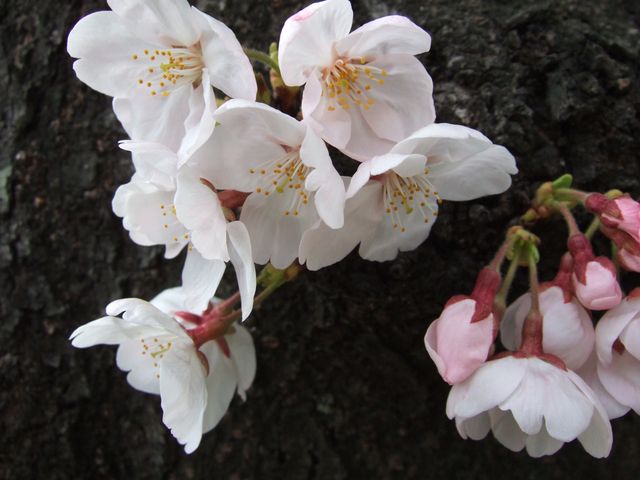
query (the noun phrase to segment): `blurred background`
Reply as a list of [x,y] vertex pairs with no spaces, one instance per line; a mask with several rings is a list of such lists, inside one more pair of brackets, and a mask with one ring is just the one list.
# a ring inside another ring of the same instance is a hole
[[[0,478],[5,479],[258,479],[275,478],[298,479],[500,479],[635,478],[640,468],[640,419],[634,414],[613,422],[615,442],[608,460],[592,460],[577,443],[567,445],[555,456],[537,460],[506,450],[490,437],[482,442],[463,441],[443,412],[448,390],[424,350],[423,333],[451,295],[470,292],[478,269],[490,260],[506,229],[525,210],[538,184],[570,171],[580,189],[604,191],[614,187],[640,195],[640,7],[637,1],[593,0],[530,1],[524,0],[353,0],[357,25],[394,12],[407,15],[433,35],[432,51],[421,57],[434,79],[438,121],[471,125],[515,153],[520,170],[512,189],[503,195],[467,203],[446,203],[428,242],[388,263],[369,263],[352,254],[343,262],[316,273],[308,273],[278,292],[246,322],[256,341],[259,372],[245,404],[236,396],[226,417],[191,456],[186,456],[162,424],[159,399],[133,390],[114,364],[115,348],[73,349],[67,339],[76,326],[101,316],[108,301],[129,296],[150,298],[162,289],[178,285],[182,259],[163,261],[161,249],[135,246],[109,207],[114,191],[132,175],[129,154],[118,149],[116,141],[126,138],[110,109],[110,100],[77,81],[64,45],[70,28],[85,14],[107,8],[105,0],[0,1]],[[264,50],[277,39],[284,20],[307,3],[287,0],[255,1],[200,0],[195,5],[229,25],[245,46]],[[556,220],[539,225],[535,231],[543,236],[541,279],[550,279],[564,247],[565,227]],[[640,284],[638,275],[624,278],[627,289]],[[518,279],[516,294],[524,291],[524,278]],[[233,289],[233,272],[222,288]]]

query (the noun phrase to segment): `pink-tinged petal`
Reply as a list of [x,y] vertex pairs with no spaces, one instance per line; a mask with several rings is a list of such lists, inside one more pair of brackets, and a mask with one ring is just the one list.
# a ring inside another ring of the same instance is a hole
[[511,357],[506,357],[486,362],[472,375],[463,382],[453,386],[447,400],[446,413],[450,419],[456,417],[470,418],[500,405],[518,388],[527,370],[527,366],[524,360]]
[[[446,365],[444,359],[438,354],[437,347],[437,320],[434,320],[429,326],[426,332],[424,339],[425,347],[429,356],[434,363],[440,375],[443,376],[443,372],[446,372]],[[466,435],[461,433],[461,436],[466,439]]]
[[585,307],[592,310],[608,310],[618,305],[622,299],[622,293],[615,272],[604,266],[599,261],[595,260],[587,263],[585,276],[587,284],[583,284],[574,273],[572,280],[576,296]]
[[204,63],[210,74],[210,83],[230,97],[248,100],[256,100],[257,86],[252,66],[243,49],[232,30],[221,22],[207,15],[193,7],[193,12],[197,23],[202,31],[200,41]]
[[625,299],[616,307],[610,310],[601,318],[596,327],[596,349],[599,361],[606,365],[612,363],[613,351],[613,345],[630,323],[640,317],[640,299]]
[[171,46],[175,45],[188,47],[197,42],[200,34],[194,24],[190,6],[187,0],[156,0],[152,1],[138,0],[107,0],[109,7],[125,22],[131,30],[148,41],[162,45]]
[[626,351],[621,354],[614,352],[611,362],[608,366],[598,362],[597,370],[599,378],[606,390],[620,403],[631,408],[638,414],[640,414],[640,361]]
[[[337,148],[344,148],[348,143],[353,131],[357,131],[357,128],[352,126],[352,122],[350,114],[344,109],[335,107],[331,99],[323,91],[319,72],[314,71],[309,77],[304,89],[301,108],[305,123],[310,127],[327,142]],[[383,149],[388,145],[388,142],[382,141]],[[363,123],[362,118],[359,123]],[[365,124],[364,128],[368,128]]]
[[235,324],[234,327],[235,331],[233,334],[225,336],[231,352],[231,360],[234,367],[238,383],[238,393],[244,401],[246,398],[246,392],[252,384],[255,377],[256,369],[256,355],[254,343],[251,335],[247,329],[240,325]]
[[189,100],[195,90],[189,86],[184,87],[174,90],[167,96],[138,95],[130,98],[113,98],[113,108],[116,116],[131,139],[135,141],[141,141],[161,143],[173,151],[177,153],[186,132],[182,126],[189,113]]
[[594,350],[583,366],[576,372],[590,388],[603,407],[609,419],[613,419],[618,418],[626,414],[631,409],[621,404],[611,396],[602,384],[597,374],[597,356]]
[[72,345],[77,348],[86,348],[100,344],[109,345],[117,345],[130,339],[130,335],[126,332],[127,325],[121,318],[109,316],[106,316],[101,318],[80,326],[73,332],[69,338],[72,342]]
[[397,147],[393,151],[420,153],[428,157],[427,166],[430,170],[429,178],[443,200],[464,201],[473,199],[483,196],[501,193],[511,186],[511,176],[517,173],[514,157],[502,146],[494,145],[478,132],[466,127],[446,124],[434,124],[421,129]]
[[592,403],[594,407],[594,411],[588,428],[579,435],[578,439],[587,453],[597,458],[607,457],[611,450],[613,441],[612,428],[607,413],[596,395],[582,379],[578,375],[569,370],[568,375],[571,380]]
[[405,55],[388,55],[366,64],[363,68],[370,69],[373,79],[363,80],[364,87],[370,87],[369,91],[364,90],[362,103],[368,102],[368,108],[352,104],[349,112],[352,117],[362,116],[368,128],[363,131],[360,138],[354,138],[356,131],[352,129],[351,140],[342,150],[349,155],[353,154],[357,159],[366,158],[387,153],[391,147],[373,151],[367,144],[367,138],[372,137],[395,143],[403,140],[420,128],[435,121],[435,109],[433,101],[433,82],[422,63],[413,56]]
[[[246,226],[251,239],[254,261],[259,264],[265,264],[270,261],[274,267],[281,269],[288,267],[298,256],[298,252],[303,233],[314,225],[318,218],[315,208],[311,205],[304,205],[297,216],[291,212],[291,206],[298,196],[295,190],[284,189],[282,193],[275,193],[267,197],[256,193],[249,196],[243,206],[240,219]],[[285,211],[290,213],[285,215]]]
[[177,216],[184,226],[191,231],[190,239],[194,246],[205,259],[228,261],[229,257],[226,238],[227,222],[217,195],[191,171],[183,169],[177,177],[177,189],[175,197],[175,205]]
[[538,433],[527,437],[526,442],[526,448],[527,452],[531,457],[538,458],[556,453],[564,444],[564,442],[553,437],[549,433],[543,425]]
[[370,182],[361,189],[353,197],[346,201],[344,226],[339,229],[332,229],[323,222],[318,222],[303,234],[300,246],[299,257],[301,263],[306,263],[308,270],[318,270],[341,260],[349,254],[362,240],[371,236],[382,218],[382,185],[378,182]]
[[243,223],[236,221],[228,224],[227,230],[228,238],[228,247],[230,258],[235,270],[241,299],[242,320],[245,320],[249,315],[253,307],[253,302],[256,289],[256,276],[251,247],[251,241],[247,229]]
[[627,196],[624,196],[614,200],[616,207],[620,210],[621,219],[618,228],[629,234],[636,242],[640,242],[640,203]]
[[304,84],[313,69],[317,67],[326,67],[332,64],[334,52],[334,42],[347,36],[351,27],[353,19],[353,14],[350,2],[346,0],[328,0],[314,3],[287,19],[280,34],[278,57],[280,68],[285,85],[294,86]]
[[416,55],[429,51],[431,44],[431,38],[428,33],[406,17],[396,15],[392,15],[372,20],[352,32],[345,38],[338,40],[336,47],[339,56],[348,58],[369,57],[380,57],[392,54],[399,54]]
[[193,312],[203,312],[207,307],[209,302],[213,297],[219,285],[226,267],[225,261],[217,260],[206,260],[194,247],[188,251],[185,263],[182,272],[182,282],[185,295],[185,305],[187,310]]
[[640,272],[640,255],[636,255],[624,248],[617,251],[616,257],[621,266],[626,270],[636,272]]
[[146,65],[134,59],[134,55],[138,55],[145,50],[155,50],[158,46],[143,41],[133,35],[124,22],[113,12],[98,12],[87,16],[80,20],[69,34],[67,48],[70,55],[78,60],[74,63],[73,67],[79,79],[95,90],[107,95],[115,97],[130,97],[138,94],[150,95],[145,86],[139,84],[139,79],[146,79]]
[[314,169],[308,175],[305,182],[305,188],[311,192],[315,192],[314,200],[316,208],[321,219],[331,228],[341,228],[344,224],[344,213],[346,194],[343,180],[333,165],[324,141],[314,133],[312,129],[308,129],[301,146],[300,153],[300,158],[305,165]]
[[476,416],[468,419],[455,418],[456,426],[460,436],[464,439],[470,438],[474,440],[480,440],[486,437],[489,432],[491,427],[489,413],[484,412]]
[[[471,323],[476,307],[476,302],[470,298],[455,303],[449,304],[435,322],[435,331],[431,335],[431,340],[435,340],[435,344],[427,345],[437,352],[439,362],[434,359],[439,371],[444,380],[451,384],[461,383],[486,361],[490,348],[493,343],[493,315],[478,322]],[[428,334],[425,338],[425,344],[429,343]]]
[[489,411],[492,431],[495,438],[505,447],[514,452],[519,452],[524,448],[528,437],[519,427],[511,412],[505,412],[497,408],[495,408]]
[[189,98],[189,114],[185,120],[184,125],[185,134],[180,145],[178,152],[178,167],[184,165],[205,143],[210,138],[215,126],[215,121],[213,115],[216,109],[216,105],[212,90],[209,85],[209,74],[207,69],[203,69],[202,83],[197,89],[191,89],[192,93]]
[[207,402],[203,418],[203,433],[210,431],[217,425],[227,412],[237,386],[237,379],[231,362],[220,350],[216,342],[210,341],[203,345],[200,350],[206,357],[210,367],[209,374],[206,379],[207,395]]
[[161,405],[163,412],[163,423],[170,429],[172,434],[181,444],[185,445],[185,453],[192,453],[198,446],[202,436],[204,412],[207,404],[207,390],[205,380],[206,372],[196,352],[194,345],[182,345],[176,344],[171,349],[171,354],[167,354],[160,365],[160,385]]

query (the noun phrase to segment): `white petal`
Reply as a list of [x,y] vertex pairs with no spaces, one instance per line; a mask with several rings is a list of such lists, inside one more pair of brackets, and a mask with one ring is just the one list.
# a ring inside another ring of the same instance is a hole
[[299,254],[301,263],[306,263],[308,270],[318,270],[341,260],[359,244],[362,240],[371,236],[382,219],[382,186],[380,182],[374,181],[365,186],[353,197],[346,201],[345,208],[345,221],[342,229],[332,229],[320,221],[302,235]]
[[628,412],[630,408],[619,403],[605,388],[602,384],[597,373],[597,356],[594,350],[590,356],[577,373],[591,389],[596,397],[602,405],[609,419],[613,419],[621,417]]
[[514,351],[518,349],[521,343],[522,337],[522,327],[527,314],[530,310],[531,304],[530,294],[524,294],[508,306],[500,323],[500,331],[502,343],[507,350]]
[[365,57],[371,56],[378,57],[390,54],[401,54],[416,55],[429,51],[431,44],[431,39],[428,33],[404,16],[392,15],[376,19],[363,25],[336,43],[336,49],[339,55],[350,58]]
[[[128,373],[126,378],[129,385],[138,390],[147,393],[158,395],[160,393],[158,376],[159,369],[158,360],[150,356],[149,352],[144,349],[140,339],[148,339],[148,335],[153,334],[153,331],[147,330],[143,332],[140,331],[139,337],[130,340],[121,344],[117,351],[116,360],[117,367]],[[157,331],[156,336],[163,339],[161,331]]]
[[202,35],[200,39],[204,62],[209,72],[211,85],[219,89],[232,98],[240,98],[252,101],[256,99],[257,87],[255,76],[250,62],[233,32],[221,22],[201,12],[194,7],[194,16],[198,17],[198,23],[202,29]]
[[[517,173],[514,157],[504,147],[492,144],[478,133],[462,126],[440,125],[436,127],[428,126],[413,135],[407,145],[411,144],[421,153],[428,157],[429,178],[443,200],[464,201],[473,199],[483,196],[501,193],[511,186],[511,175]],[[447,135],[439,138],[432,134],[436,131]],[[462,139],[458,137],[466,132],[466,137]],[[419,139],[423,139],[424,144],[420,145]],[[442,132],[445,127],[448,131]]]
[[543,416],[545,409],[546,397],[547,391],[545,387],[545,379],[543,375],[537,371],[537,361],[533,359],[523,359],[527,367],[527,370],[523,377],[517,389],[504,401],[499,404],[500,409],[506,411],[511,411],[512,415],[522,431],[528,435],[533,435],[539,432],[543,423]]
[[172,151],[177,152],[183,139],[185,132],[183,124],[189,113],[189,99],[194,93],[194,89],[188,86],[170,91],[170,95],[166,96],[136,95],[130,98],[114,98],[113,107],[115,114],[132,140],[162,143]]
[[341,228],[344,223],[344,212],[346,196],[343,180],[334,167],[324,141],[309,128],[301,145],[300,156],[302,162],[314,170],[306,177],[305,187],[308,191],[315,192],[314,200],[316,208],[321,219],[331,228]]
[[556,439],[549,435],[544,425],[537,434],[529,436],[526,440],[526,448],[529,455],[534,458],[539,458],[543,456],[551,455],[555,453],[563,446],[564,442],[560,440]]
[[175,205],[177,216],[184,226],[191,231],[191,241],[205,259],[227,261],[229,258],[227,250],[226,236],[227,222],[217,195],[206,185],[202,183],[194,171],[183,169],[179,174],[177,180],[177,189],[175,197]]
[[640,414],[640,361],[626,351],[621,354],[614,353],[609,364],[598,363],[597,369],[599,378],[607,391],[620,403],[631,408],[638,414]]
[[130,335],[125,332],[128,326],[121,318],[106,316],[78,327],[69,337],[74,347],[79,348],[85,348],[100,344],[111,345],[119,344],[130,339]]
[[242,319],[245,320],[249,315],[253,307],[253,301],[256,289],[256,277],[251,248],[251,241],[248,231],[243,223],[237,221],[229,223],[227,231],[229,242],[229,254],[236,273],[241,299]]
[[274,193],[268,197],[255,193],[249,196],[244,203],[240,219],[246,226],[251,238],[254,261],[259,264],[264,264],[270,261],[275,268],[283,269],[289,266],[297,257],[303,233],[314,225],[318,218],[316,210],[312,205],[303,205],[298,216],[284,214],[285,210],[289,212],[296,196],[295,190],[286,189],[281,193]]
[[447,402],[446,410],[448,418],[459,417],[469,418],[496,407],[506,400],[519,386],[526,372],[526,361],[511,357],[507,357],[486,362],[470,377],[463,382],[452,387]]
[[353,19],[353,14],[350,2],[346,0],[328,0],[326,1],[313,3],[288,19],[285,23],[280,36],[278,57],[283,80],[288,86],[302,85],[316,66],[324,67],[330,65],[333,59],[333,45],[335,41],[345,37],[349,32]]
[[474,440],[480,440],[486,437],[486,436],[490,430],[490,418],[486,411],[476,416],[468,419],[456,418],[456,426],[461,437],[465,439],[470,438]]
[[185,293],[182,287],[176,287],[172,288],[166,289],[149,301],[150,303],[157,308],[168,315],[174,316],[174,312],[186,310],[185,302],[186,298]]
[[157,46],[141,40],[134,35],[121,18],[112,12],[98,12],[87,16],[80,20],[69,34],[67,48],[70,55],[78,60],[74,63],[73,67],[79,79],[95,90],[114,97],[129,97],[137,94],[150,95],[143,87],[139,85],[138,80],[146,78],[145,72],[148,65],[133,59],[133,54],[139,54],[145,50],[155,50]]
[[371,88],[367,96],[375,102],[368,109],[358,108],[351,108],[352,118],[357,114],[362,115],[369,127],[369,132],[363,133],[360,139],[356,139],[353,130],[351,141],[343,150],[348,154],[353,153],[357,157],[378,155],[389,152],[388,147],[385,151],[372,152],[366,144],[368,138],[375,136],[391,142],[400,142],[419,129],[434,122],[435,118],[435,109],[433,99],[433,82],[422,63],[413,56],[403,55],[388,55],[367,64],[369,68],[385,72],[385,76],[381,76],[380,80],[370,82]]
[[166,356],[160,367],[160,386],[161,404],[163,411],[163,421],[177,440],[185,445],[185,453],[192,453],[198,446],[202,437],[204,411],[207,403],[207,390],[205,382],[205,371],[193,345],[176,345],[171,350],[171,354]]
[[254,343],[251,335],[246,328],[238,324],[234,325],[235,333],[225,336],[227,342],[231,353],[231,359],[236,372],[238,383],[238,393],[244,400],[246,396],[245,393],[250,387],[255,377],[256,367],[256,355]]
[[216,105],[211,88],[209,85],[209,74],[207,69],[203,69],[202,83],[197,89],[191,89],[191,94],[189,98],[189,114],[184,123],[185,136],[183,138],[178,153],[179,160],[178,165],[179,167],[185,164],[204,143],[210,138],[215,126],[215,121],[213,115],[216,109]]
[[143,181],[155,185],[163,190],[173,192],[175,189],[175,178],[177,174],[178,160],[176,154],[171,149],[164,145],[156,142],[130,141],[122,141],[119,145],[121,149],[131,152],[133,161],[136,171],[135,178],[137,183]]
[[155,332],[159,331],[173,335],[184,340],[190,341],[189,337],[175,320],[148,302],[137,298],[127,298],[114,301],[107,305],[106,310],[108,315],[116,316],[122,314],[125,322],[148,329],[151,328]]
[[182,282],[184,291],[186,296],[185,303],[188,311],[197,312],[201,312],[205,310],[216,291],[218,287],[226,267],[225,261],[217,260],[210,260],[204,259],[200,253],[194,248],[188,251],[182,274]]
[[503,445],[510,450],[515,452],[519,452],[525,447],[527,436],[519,427],[510,411],[505,412],[497,408],[493,408],[489,413],[491,419],[492,431],[495,438]]
[[224,416],[228,409],[236,389],[237,381],[236,376],[231,361],[225,357],[215,342],[207,342],[200,349],[207,358],[210,368],[210,372],[206,379],[207,395],[207,403],[203,419],[203,434],[214,428]]
[[152,1],[138,0],[108,0],[107,2],[112,10],[122,18],[127,23],[131,30],[149,41],[168,46],[176,45],[186,47],[190,46],[198,41],[199,34],[198,30],[194,25],[190,6],[187,0],[156,0]]

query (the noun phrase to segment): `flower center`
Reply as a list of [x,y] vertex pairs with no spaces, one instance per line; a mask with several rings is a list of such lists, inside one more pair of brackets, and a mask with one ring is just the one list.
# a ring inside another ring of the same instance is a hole
[[161,95],[166,97],[174,90],[182,86],[196,84],[200,82],[204,65],[199,45],[196,46],[188,48],[179,47],[166,50],[145,50],[141,54],[132,54],[132,61],[139,62],[142,69],[140,75],[136,80],[137,84],[147,89],[151,96]]
[[429,169],[425,169],[424,174],[408,177],[402,177],[392,171],[385,173],[381,180],[383,184],[385,213],[389,217],[392,227],[404,233],[406,229],[405,223],[410,215],[420,215],[423,219],[424,223],[427,224],[438,215],[438,204],[442,202],[437,192],[428,180]]
[[250,168],[249,173],[260,177],[259,185],[255,190],[256,193],[260,193],[267,197],[272,194],[283,194],[289,196],[291,200],[286,208],[282,213],[285,216],[293,216],[297,217],[302,209],[308,204],[310,193],[304,188],[304,183],[310,170],[301,160],[299,152],[299,148],[293,149],[291,147],[283,146],[285,150],[285,156],[275,160],[270,160],[255,168]]
[[352,107],[361,107],[366,111],[374,105],[375,101],[371,95],[376,86],[384,85],[387,74],[385,70],[366,64],[366,58],[357,59],[339,59],[330,67],[323,70],[323,94],[329,98],[327,111],[334,111],[338,107],[348,111]]
[[[153,368],[159,368],[160,363],[165,354],[172,348],[172,342],[167,340],[170,337],[166,337],[164,342],[162,337],[149,337],[140,339],[142,348],[141,355],[148,357],[153,364]],[[159,378],[159,373],[156,373],[156,378]]]

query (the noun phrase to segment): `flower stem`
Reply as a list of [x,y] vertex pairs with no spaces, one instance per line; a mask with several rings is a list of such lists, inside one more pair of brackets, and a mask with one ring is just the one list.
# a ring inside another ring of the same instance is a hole
[[278,76],[281,76],[280,69],[277,61],[273,59],[270,55],[264,52],[257,50],[249,48],[244,48],[245,54],[251,59],[259,62],[264,64],[269,67],[276,72]]
[[590,240],[592,239],[594,235],[598,230],[600,226],[600,221],[598,217],[596,216],[591,223],[585,232],[585,236]]
[[570,236],[576,235],[581,233],[579,228],[576,222],[575,218],[568,207],[564,203],[560,202],[554,202],[553,207],[562,215],[566,222],[568,227]]
[[516,253],[510,263],[502,284],[501,288],[496,296],[494,303],[497,306],[502,308],[502,312],[506,307],[506,301],[512,284],[516,273],[519,266],[519,261],[520,261],[518,253]]
[[520,347],[520,351],[528,355],[539,355],[543,353],[542,343],[543,339],[543,318],[540,311],[538,274],[535,256],[529,252],[528,258],[531,301],[531,308],[524,322],[522,334],[522,342]]

